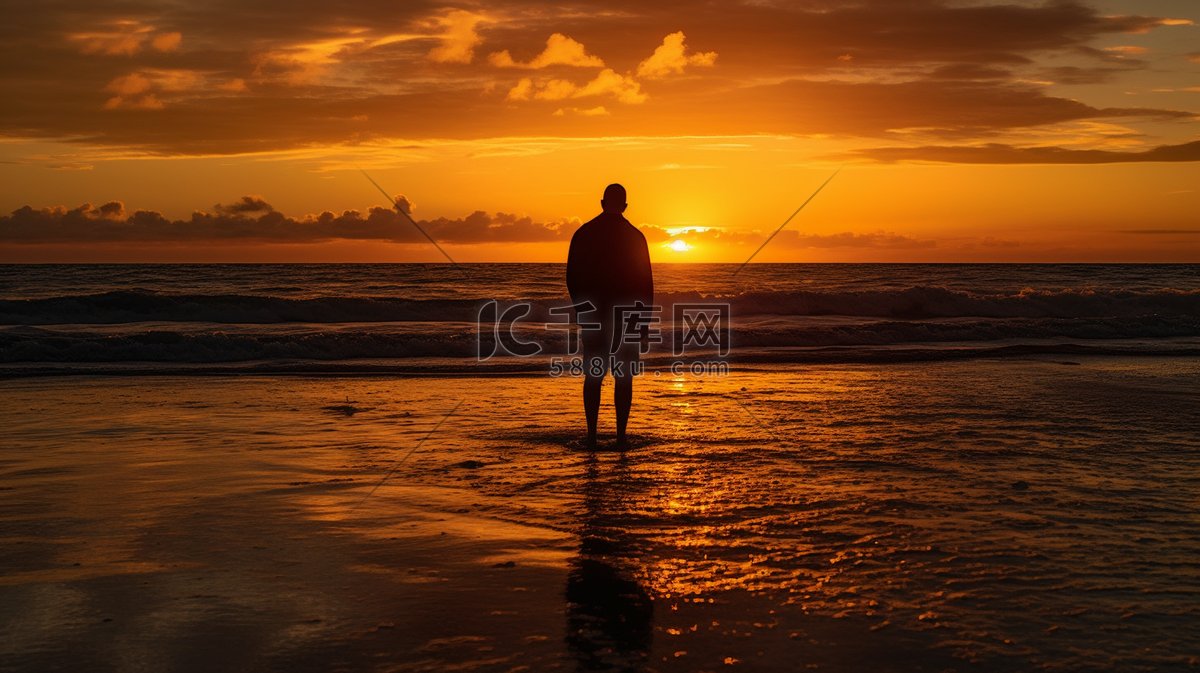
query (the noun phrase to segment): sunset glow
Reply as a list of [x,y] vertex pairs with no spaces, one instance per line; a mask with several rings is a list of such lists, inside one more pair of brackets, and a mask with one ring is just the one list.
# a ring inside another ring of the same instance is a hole
[[305,9],[270,2],[192,7],[152,1],[118,11],[100,2],[61,12],[35,3],[12,9],[1,71],[8,101],[0,118],[0,261],[435,261],[441,257],[362,177],[359,167],[416,204],[413,216],[462,261],[562,261],[573,228],[597,214],[603,186],[618,180],[630,190],[627,217],[647,234],[654,261],[741,262],[839,165],[847,168],[755,261],[1194,261],[1200,250],[1200,123],[1200,9],[1192,2],[1112,0],[1053,2],[809,2],[798,5],[594,5],[557,11],[519,2],[472,5],[416,5],[363,1]]
[[5,3],[0,42],[0,447],[0,662],[4,671],[838,671],[1184,671],[1200,657],[1200,536],[1200,431],[1200,0],[744,0],[740,1],[56,0]]

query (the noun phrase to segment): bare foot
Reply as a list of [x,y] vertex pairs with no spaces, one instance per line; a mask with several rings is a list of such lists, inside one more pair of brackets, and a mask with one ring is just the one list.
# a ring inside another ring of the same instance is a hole
[[595,450],[597,447],[597,440],[595,435],[588,435],[586,442],[586,448],[590,450]]

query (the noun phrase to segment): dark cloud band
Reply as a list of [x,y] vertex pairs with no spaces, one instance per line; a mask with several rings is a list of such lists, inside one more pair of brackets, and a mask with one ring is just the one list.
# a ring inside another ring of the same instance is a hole
[[876,148],[857,150],[832,157],[838,159],[865,159],[881,163],[928,162],[967,164],[1101,164],[1147,162],[1200,162],[1200,140],[1182,144],[1163,146],[1143,151],[1078,150],[1059,147],[1031,147],[1023,148],[1002,144],[989,144],[981,146],[928,146],[908,148]]
[[[155,211],[137,210],[127,214],[122,203],[114,200],[97,207],[87,203],[72,209],[59,206],[37,209],[27,206],[0,218],[0,244],[161,244],[198,242],[283,243],[308,244],[339,240],[370,240],[404,244],[427,245],[426,240],[394,210],[378,206],[370,208],[365,214],[351,209],[339,215],[328,211],[299,218],[284,216],[259,197],[245,196],[232,204],[215,206],[215,214],[196,211],[189,219],[172,220]],[[463,218],[419,220],[417,224],[440,243],[466,245],[566,242],[582,222],[577,218],[541,223],[511,214],[476,211]],[[919,249],[936,247],[934,242],[891,232],[816,234],[783,231],[772,245],[794,248],[854,248]],[[684,233],[686,239],[703,245],[731,246],[761,243],[767,234],[755,231],[709,229]],[[676,238],[663,228],[644,224],[640,227],[652,245]]]

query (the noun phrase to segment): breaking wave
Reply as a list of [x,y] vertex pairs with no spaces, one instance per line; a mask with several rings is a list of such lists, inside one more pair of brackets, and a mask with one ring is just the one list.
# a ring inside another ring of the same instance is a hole
[[[656,302],[668,309],[675,303],[702,302],[728,303],[734,316],[770,315],[878,317],[910,320],[937,318],[1082,318],[1158,316],[1200,316],[1200,290],[1177,290],[1067,289],[1056,291],[1027,289],[1009,294],[982,294],[936,287],[917,286],[899,290],[751,292],[729,295],[708,295],[695,292],[674,292],[657,295]],[[406,299],[377,296],[345,296],[302,298],[243,295],[172,294],[135,290],[20,300],[0,300],[0,325],[113,324],[156,321],[238,324],[473,321],[487,297],[451,299]],[[529,319],[549,320],[549,308],[570,305],[566,296],[558,300],[533,300]]]
[[[0,362],[152,362],[205,363],[287,359],[323,361],[446,357],[475,359],[480,345],[473,322],[424,324],[400,329],[362,324],[336,327],[315,325],[280,330],[264,325],[233,330],[212,326],[196,329],[132,326],[117,332],[97,329],[60,329],[24,326],[0,329]],[[1188,316],[1145,316],[1132,318],[1000,319],[934,321],[872,321],[849,324],[808,324],[803,320],[744,322],[734,319],[729,339],[736,353],[752,349],[842,347],[887,347],[911,344],[955,344],[967,342],[1011,342],[1037,340],[1116,340],[1200,337],[1200,318]],[[545,330],[533,323],[517,334],[524,341],[535,341],[543,346],[543,354],[566,354],[563,332]],[[650,355],[670,354],[674,333],[668,325],[663,331],[664,342],[651,350]],[[484,351],[491,352],[492,339],[484,337]]]

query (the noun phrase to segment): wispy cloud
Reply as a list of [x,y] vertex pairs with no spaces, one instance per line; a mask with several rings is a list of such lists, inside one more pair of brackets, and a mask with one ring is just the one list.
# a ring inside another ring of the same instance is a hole
[[611,113],[603,106],[592,107],[594,108],[582,109],[573,107],[569,108],[561,108],[552,113],[556,116],[563,116],[569,113],[571,114],[585,116],[609,116]]
[[474,56],[474,47],[483,42],[474,28],[485,18],[481,15],[463,10],[453,10],[437,20],[445,30],[441,38],[442,44],[429,51],[428,58],[439,63],[470,63]]
[[666,171],[684,170],[705,169],[715,168],[715,166],[707,165],[693,165],[674,163],[665,163],[645,170]]
[[120,20],[104,23],[95,30],[68,34],[69,39],[85,54],[100,54],[110,56],[132,56],[148,48],[160,52],[170,52],[178,49],[182,40],[182,33],[175,31],[161,32],[153,26],[134,20]]
[[1151,162],[1200,162],[1200,140],[1178,145],[1162,146],[1142,151],[1116,151],[1097,149],[1068,149],[1061,147],[1015,147],[1003,144],[990,144],[979,146],[943,146],[897,147],[861,149],[831,156],[836,159],[865,159],[879,163],[924,162],[971,164],[1093,164]]
[[1142,235],[1200,235],[1200,229],[1187,230],[1171,229],[1144,229],[1140,230],[1118,230],[1116,233]]

